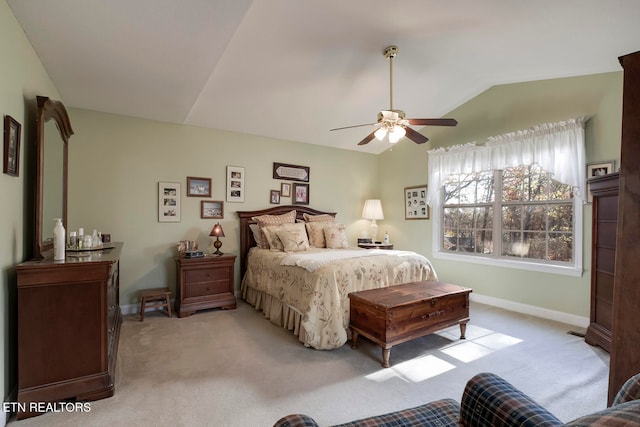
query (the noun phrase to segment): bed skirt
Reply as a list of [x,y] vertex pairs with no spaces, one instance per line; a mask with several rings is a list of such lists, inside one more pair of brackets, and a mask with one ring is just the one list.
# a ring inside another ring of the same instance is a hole
[[280,300],[272,296],[248,286],[244,286],[242,292],[242,297],[245,301],[256,309],[261,310],[266,318],[270,320],[273,324],[283,327],[292,332],[305,346],[310,347],[307,343],[304,327],[301,325],[302,315],[298,310],[284,303]]

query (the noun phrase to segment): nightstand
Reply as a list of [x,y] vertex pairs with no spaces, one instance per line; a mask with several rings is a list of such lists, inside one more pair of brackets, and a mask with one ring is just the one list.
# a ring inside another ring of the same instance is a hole
[[359,242],[358,247],[368,249],[386,249],[391,250],[394,248],[393,244],[375,243],[360,243]]
[[175,310],[179,317],[187,317],[199,310],[215,308],[236,309],[236,301],[234,293],[234,273],[235,255],[223,255],[221,256],[209,256],[189,259],[181,257],[176,258],[176,289]]

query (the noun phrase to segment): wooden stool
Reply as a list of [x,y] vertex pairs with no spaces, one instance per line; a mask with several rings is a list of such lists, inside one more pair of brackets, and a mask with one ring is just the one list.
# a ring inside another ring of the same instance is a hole
[[166,308],[168,316],[172,318],[170,300],[171,292],[169,288],[154,288],[140,291],[141,304],[140,307],[140,322],[144,320],[145,309],[149,308],[162,307]]

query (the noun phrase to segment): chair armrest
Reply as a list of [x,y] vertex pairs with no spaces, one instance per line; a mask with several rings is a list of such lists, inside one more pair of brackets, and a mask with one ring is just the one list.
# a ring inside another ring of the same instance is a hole
[[546,427],[563,425],[563,423],[553,415],[519,390],[497,375],[489,373],[480,373],[468,381],[463,394],[461,403],[460,422],[462,426],[474,427],[485,426],[490,427],[509,426]]
[[302,414],[292,414],[281,418],[275,423],[273,427],[319,427],[319,425],[310,417],[306,415]]

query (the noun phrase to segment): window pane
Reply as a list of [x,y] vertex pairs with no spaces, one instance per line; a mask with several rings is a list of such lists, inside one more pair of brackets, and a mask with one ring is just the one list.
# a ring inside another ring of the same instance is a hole
[[549,205],[549,231],[562,231],[569,232],[572,230],[573,220],[573,205],[564,204],[560,205]]
[[455,228],[459,227],[458,226],[458,219],[459,215],[458,212],[458,208],[445,208],[443,212],[444,220],[444,225],[446,229]]
[[549,178],[547,173],[537,173],[529,176],[529,179],[526,181],[528,185],[528,196],[527,200],[534,201],[541,201],[548,200],[548,190]]
[[444,189],[444,204],[459,204],[458,185],[457,181],[454,183],[449,183],[445,184]]
[[502,189],[502,199],[504,202],[513,201],[519,201],[523,200],[523,178],[522,171],[518,168],[510,168],[502,172],[503,191]]
[[492,254],[493,252],[492,230],[480,230],[475,233],[475,245],[476,253],[483,254]]
[[525,233],[524,236],[525,245],[527,248],[527,253],[523,253],[522,256],[527,258],[538,259],[546,259],[546,233],[542,232],[543,233]]
[[557,181],[552,180],[550,184],[550,199],[555,200],[566,200],[573,199],[573,189],[571,186],[557,182]]
[[494,177],[493,174],[494,173],[487,172],[480,174],[477,184],[477,203],[493,203],[495,199]]
[[472,229],[474,221],[474,214],[475,208],[460,208],[459,210],[460,214],[458,227],[462,229]]
[[526,213],[523,223],[523,230],[546,230],[546,205],[531,205],[526,207],[525,211]]
[[573,237],[571,234],[559,233],[549,233],[549,250],[548,259],[554,261],[572,262],[573,254]]
[[503,233],[502,246],[502,255],[507,256],[521,256],[522,253],[527,251],[522,241],[522,233],[518,232],[509,232],[507,233]]
[[470,204],[476,202],[476,181],[468,181],[460,183],[459,191],[460,195],[459,199],[460,204]]
[[522,206],[518,205],[513,206],[506,206],[502,208],[502,222],[504,230],[521,230],[521,218]]
[[485,207],[481,207],[475,208],[475,228],[482,229],[492,229],[493,225],[493,207],[489,206]]

